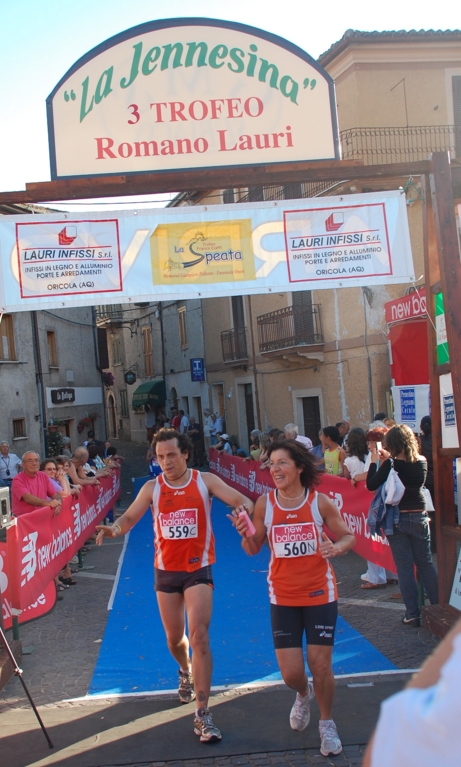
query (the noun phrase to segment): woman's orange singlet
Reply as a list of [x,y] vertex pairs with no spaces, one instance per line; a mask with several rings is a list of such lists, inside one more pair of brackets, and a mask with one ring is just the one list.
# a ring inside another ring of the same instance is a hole
[[318,492],[310,491],[299,507],[288,509],[281,508],[278,503],[275,489],[267,495],[265,518],[265,523],[271,554],[268,577],[270,603],[287,606],[305,606],[325,604],[337,600],[336,578],[330,562],[322,557],[319,551],[319,544],[322,540],[323,520],[318,508]]

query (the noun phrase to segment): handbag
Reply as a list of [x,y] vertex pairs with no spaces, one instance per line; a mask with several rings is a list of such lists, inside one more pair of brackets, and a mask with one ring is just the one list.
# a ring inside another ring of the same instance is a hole
[[405,492],[405,487],[394,468],[394,464],[392,459],[390,459],[391,463],[391,468],[385,484],[385,504],[388,505],[394,506],[398,505]]
[[427,487],[423,487],[422,490],[425,497],[426,503],[426,510],[427,512],[431,512],[435,511],[435,510],[430,492]]

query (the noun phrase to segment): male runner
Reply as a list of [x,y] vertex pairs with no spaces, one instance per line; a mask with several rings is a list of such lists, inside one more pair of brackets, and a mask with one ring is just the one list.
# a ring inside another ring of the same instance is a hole
[[[212,661],[209,645],[208,630],[211,617],[213,583],[211,565],[215,562],[214,539],[211,523],[211,496],[215,496],[225,503],[236,508],[244,504],[250,513],[254,504],[239,492],[229,487],[217,476],[187,468],[187,461],[194,447],[188,437],[173,429],[161,429],[156,434],[152,443],[163,474],[145,484],[134,501],[113,526],[98,526],[97,544],[102,544],[103,538],[126,534],[144,514],[147,508],[152,504],[155,538],[155,586],[160,614],[165,631],[169,650],[179,665],[179,698],[183,704],[198,699],[194,722],[194,731],[203,743],[221,740],[221,733],[213,723],[208,704],[211,683]],[[186,636],[184,610],[187,614],[192,653],[192,665],[189,654],[189,640]]]

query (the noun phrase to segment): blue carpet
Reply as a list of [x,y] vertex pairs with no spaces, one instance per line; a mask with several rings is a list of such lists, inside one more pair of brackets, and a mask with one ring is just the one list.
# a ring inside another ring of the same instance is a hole
[[[177,688],[177,666],[167,650],[153,587],[153,541],[152,518],[150,510],[131,531],[113,607],[110,612],[98,660],[89,689],[89,694],[103,694],[169,690]],[[215,592],[210,636],[214,667],[212,684],[216,686],[230,684],[242,684],[254,681],[280,679],[272,643],[266,576],[269,553],[266,547],[255,557],[247,557],[241,548],[239,539],[226,516],[227,508],[215,498],[212,512],[216,543],[217,563],[214,567]],[[333,659],[333,671],[338,674],[391,670],[396,667],[369,642],[340,617],[338,621]],[[137,481],[137,491],[143,482]]]

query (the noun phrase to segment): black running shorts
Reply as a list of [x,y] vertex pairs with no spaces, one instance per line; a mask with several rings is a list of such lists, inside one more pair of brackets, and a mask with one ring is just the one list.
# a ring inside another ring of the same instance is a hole
[[157,568],[154,568],[155,586],[155,590],[170,593],[183,593],[186,589],[199,584],[204,584],[209,585],[213,588],[213,583],[212,570],[211,566],[206,566],[192,572],[182,571],[168,571]]
[[303,607],[293,606],[271,605],[271,619],[274,645],[275,649],[283,649],[303,646],[303,634],[306,633],[306,640],[308,645],[316,645],[333,646],[338,609],[336,601],[330,603]]

